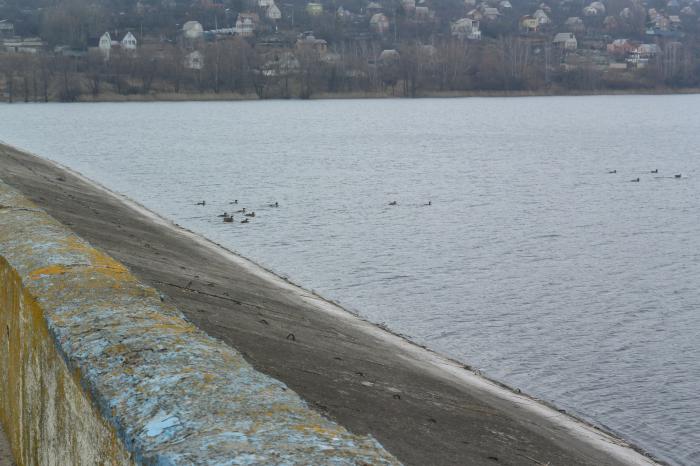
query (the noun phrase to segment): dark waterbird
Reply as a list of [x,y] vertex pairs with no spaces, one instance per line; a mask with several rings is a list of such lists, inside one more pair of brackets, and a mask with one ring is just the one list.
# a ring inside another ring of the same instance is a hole
[[235,213],[244,213],[246,212],[246,208],[245,207],[241,209],[236,211]]
[[226,223],[233,223],[234,219],[232,215],[231,216],[227,216],[223,218],[223,222]]
[[429,202],[423,205],[427,206],[431,206],[432,204],[432,202],[431,201],[427,201]]
[[218,215],[218,217],[222,218],[221,217],[225,218],[229,216],[227,212],[223,212],[225,213]]
[[389,206],[396,206],[398,205],[397,201],[391,201],[389,204]]
[[638,178],[630,180],[632,182],[640,182],[640,178]]
[[249,212],[251,213],[246,213],[245,216],[248,217],[254,217],[256,216],[255,212]]
[[199,206],[204,206],[206,205],[206,201],[199,201],[201,202],[197,202],[196,205]]
[[610,174],[614,174],[618,172],[615,170],[611,170],[607,172]]
[[677,179],[679,179],[683,176],[680,174],[676,174],[675,177]]
[[658,173],[658,169],[653,169],[655,170],[651,170],[652,175],[653,174],[657,174]]
[[278,202],[274,202],[274,203],[267,205],[270,207],[279,207],[279,203]]
[[244,218],[241,222],[242,224],[249,223],[249,219],[248,218]]

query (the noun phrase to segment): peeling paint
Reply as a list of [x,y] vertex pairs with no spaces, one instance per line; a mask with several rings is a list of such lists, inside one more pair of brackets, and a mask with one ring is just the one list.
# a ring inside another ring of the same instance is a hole
[[194,464],[399,464],[371,437],[353,434],[317,413],[281,382],[257,372],[234,349],[210,337],[185,320],[178,310],[160,301],[157,291],[138,282],[122,264],[99,252],[0,181],[0,349],[0,368],[7,376],[0,384],[0,419],[6,429],[19,464],[138,464],[161,465]]

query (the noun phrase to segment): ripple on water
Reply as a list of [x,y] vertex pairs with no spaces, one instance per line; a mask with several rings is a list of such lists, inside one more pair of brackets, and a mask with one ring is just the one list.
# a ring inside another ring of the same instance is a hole
[[[198,232],[348,306],[366,316],[515,386],[602,425],[675,465],[700,465],[700,286],[700,161],[693,148],[700,146],[700,96],[609,96],[560,98],[295,102],[20,105],[4,106],[0,139],[63,163]],[[232,198],[259,214],[248,224],[223,224],[216,215],[230,208]],[[274,200],[280,209],[265,209]],[[206,198],[205,208],[193,203]]]

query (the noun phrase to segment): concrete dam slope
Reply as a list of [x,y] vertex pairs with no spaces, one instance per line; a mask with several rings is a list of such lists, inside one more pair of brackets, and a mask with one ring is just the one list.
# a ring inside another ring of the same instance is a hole
[[15,458],[22,465],[112,465],[252,464],[400,464],[374,440],[350,433],[311,408],[284,384],[253,369],[237,351],[193,326],[172,304],[163,303],[156,290],[139,282],[122,264],[96,250],[15,191],[0,182],[0,325],[2,329],[0,371],[6,375],[0,383],[0,418],[7,431]]
[[[84,464],[99,454],[113,462],[154,464],[155,455],[170,455],[158,464],[349,464],[480,465],[649,465],[657,464],[622,441],[554,409],[472,373],[459,364],[395,336],[282,279],[248,261],[162,219],[135,204],[58,165],[7,146],[0,146],[0,259],[2,266],[2,326],[12,330],[0,332],[1,364],[15,368],[0,392],[0,416],[19,464],[35,463],[30,459],[52,454],[87,455]],[[35,413],[43,412],[53,427],[38,426]],[[90,297],[95,309],[80,304]],[[200,455],[213,450],[217,460]],[[261,462],[248,455],[268,455]],[[62,444],[60,435],[75,443]]]

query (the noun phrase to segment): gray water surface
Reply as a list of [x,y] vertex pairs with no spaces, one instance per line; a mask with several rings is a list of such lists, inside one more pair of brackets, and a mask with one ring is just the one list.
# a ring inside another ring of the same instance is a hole
[[[700,465],[700,96],[605,96],[595,97],[203,103],[0,105],[0,140],[60,162],[174,220],[381,324],[482,370],[486,374],[602,425],[675,465]],[[258,214],[249,224],[225,224],[215,215],[235,208],[227,203],[235,199]],[[206,199],[205,208],[193,205]],[[266,207],[277,200],[280,208]]]

